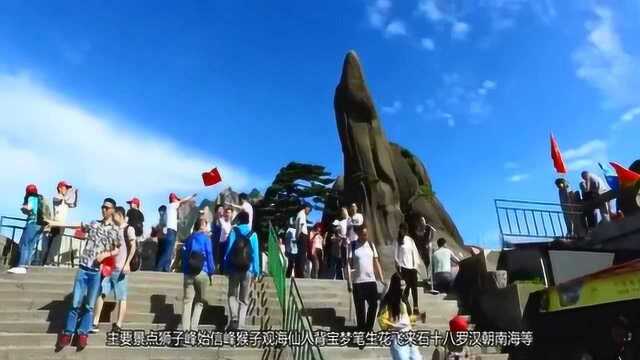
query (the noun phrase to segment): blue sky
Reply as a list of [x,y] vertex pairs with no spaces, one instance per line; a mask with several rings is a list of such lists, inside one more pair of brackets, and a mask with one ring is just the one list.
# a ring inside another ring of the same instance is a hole
[[[434,189],[459,227],[466,242],[491,247],[498,245],[493,198],[556,200],[548,140],[550,131],[556,135],[572,172],[568,175],[576,188],[578,170],[593,168],[596,161],[616,160],[628,166],[638,156],[637,135],[640,128],[640,42],[632,41],[640,29],[640,4],[636,1],[485,0],[481,1],[403,0],[353,0],[316,3],[293,1],[216,1],[152,2],[77,1],[41,2],[4,1],[0,3],[0,155],[10,176],[0,176],[0,214],[16,214],[26,183],[36,183],[50,196],[57,181],[64,178],[81,189],[81,206],[72,217],[85,219],[97,216],[100,198],[113,194],[120,202],[133,195],[141,196],[146,213],[153,213],[171,190],[186,194],[199,189],[199,172],[219,165],[227,184],[241,189],[264,188],[287,161],[302,161],[325,165],[334,175],[342,172],[342,159],[333,110],[333,96],[344,54],[351,48],[358,52],[388,138],[408,148],[422,158],[434,182]],[[215,188],[203,192],[203,196],[215,196]]]

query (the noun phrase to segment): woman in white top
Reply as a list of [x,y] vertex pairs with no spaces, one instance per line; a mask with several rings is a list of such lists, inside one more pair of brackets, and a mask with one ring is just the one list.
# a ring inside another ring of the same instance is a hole
[[321,264],[323,257],[324,238],[321,229],[322,228],[320,223],[316,223],[310,233],[310,242],[309,246],[310,252],[309,256],[311,260],[312,264],[311,277],[317,279],[319,275],[322,264]]
[[[348,289],[353,292],[354,303],[356,315],[357,327],[359,331],[369,332],[373,329],[378,307],[378,292],[377,281],[383,282],[384,277],[375,246],[368,238],[368,232],[365,224],[359,228],[358,239],[352,250],[348,252],[348,257],[346,273],[348,278]],[[365,312],[365,302],[367,306]],[[350,273],[353,268],[353,274]]]
[[[411,331],[412,325],[415,321],[415,317],[411,316],[408,311],[408,305],[403,294],[406,290],[403,293],[400,274],[394,273],[390,280],[389,288],[381,303],[381,314],[379,318],[380,328],[385,331],[400,332]],[[393,360],[423,360],[418,348],[410,343],[405,345],[400,345],[397,334],[393,336],[390,351]]]
[[417,281],[417,277],[420,255],[413,239],[408,236],[408,226],[406,223],[402,223],[399,228],[398,238],[395,244],[395,262],[399,272],[406,285],[403,295],[403,299],[408,303],[409,292],[412,292],[413,306],[413,314],[418,314],[419,312],[418,304]]

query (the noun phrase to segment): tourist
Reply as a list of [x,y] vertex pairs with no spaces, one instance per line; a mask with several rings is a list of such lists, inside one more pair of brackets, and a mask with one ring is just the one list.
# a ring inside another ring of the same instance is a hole
[[[72,186],[65,181],[60,181],[57,185],[57,192],[52,201],[53,207],[53,222],[60,224],[64,224],[68,213],[68,209],[76,207],[77,201],[77,191],[71,190]],[[55,263],[55,256],[59,255],[62,237],[64,233],[64,227],[52,226],[48,234],[43,235],[42,244],[42,266],[48,266]]]
[[307,223],[307,217],[311,210],[311,205],[305,202],[301,207],[296,216],[295,221],[296,236],[298,249],[295,267],[295,278],[304,278],[305,268],[308,258],[308,251],[309,233]]
[[412,238],[408,236],[408,225],[405,223],[401,223],[399,229],[398,237],[395,246],[395,262],[400,274],[405,282],[406,286],[403,296],[408,305],[409,304],[408,297],[410,292],[411,292],[413,303],[413,309],[412,314],[418,314],[419,312],[417,286],[418,278],[417,278],[420,255]]
[[[377,312],[379,292],[377,281],[383,282],[384,277],[375,245],[368,239],[368,231],[364,223],[359,229],[358,234],[358,240],[353,249],[349,252],[346,271],[348,282],[348,290],[353,292],[353,296],[356,315],[357,327],[359,331],[372,331]],[[353,275],[350,273],[353,268]]]
[[77,333],[77,349],[82,350],[87,346],[88,336],[93,320],[93,311],[100,286],[100,263],[108,257],[117,256],[119,252],[119,228],[113,222],[113,215],[116,204],[115,200],[106,197],[101,208],[102,220],[93,222],[87,226],[82,226],[87,234],[83,250],[79,259],[79,265],[74,282],[71,305],[67,316],[64,330],[58,337],[55,351],[59,351],[70,344],[73,335]]
[[297,261],[298,255],[298,247],[297,243],[296,230],[294,226],[294,221],[292,217],[289,221],[289,226],[285,234],[285,255],[287,260],[287,264],[286,277],[289,278],[291,277]]
[[207,301],[206,296],[207,285],[212,286],[211,277],[214,273],[215,268],[210,238],[208,234],[209,229],[209,225],[206,219],[201,218],[196,221],[196,231],[191,234],[185,241],[181,251],[184,295],[183,298],[182,331],[197,331],[201,315],[203,308]]
[[451,250],[446,247],[446,241],[443,237],[437,240],[438,249],[433,254],[433,259],[434,287],[437,292],[448,293],[453,279],[451,268],[451,264],[452,260],[456,262],[460,261]]
[[392,342],[390,348],[391,355],[393,360],[421,360],[422,356],[419,351],[419,348],[410,342],[405,345],[400,345],[397,332],[404,332],[411,331],[413,322],[415,322],[415,318],[411,316],[408,311],[409,306],[406,302],[406,298],[403,294],[402,285],[402,280],[400,274],[394,273],[390,279],[389,288],[382,301],[381,300],[379,322],[381,330],[395,333],[392,337]]
[[224,271],[222,266],[222,262],[227,246],[227,240],[232,228],[233,214],[233,209],[229,208],[223,209],[223,213],[222,217],[218,219],[218,225],[220,228],[219,241],[217,242],[215,250],[217,255],[216,261],[219,265],[221,275]]
[[340,224],[339,220],[335,220],[332,224],[331,231],[328,231],[326,245],[327,261],[327,278],[331,280],[335,279],[344,280],[342,268],[343,270],[342,255],[343,239],[340,234],[341,234]]
[[310,258],[312,263],[311,278],[317,279],[319,275],[322,266],[323,256],[324,238],[321,229],[322,228],[320,223],[315,223],[309,237],[310,239],[309,247],[310,251]]
[[348,211],[348,235],[349,244],[353,246],[357,240],[357,229],[364,224],[364,218],[362,214],[358,212],[358,207],[356,203],[352,203]]
[[340,230],[339,234],[341,238],[341,245],[342,243],[341,252],[341,256],[343,263],[343,268],[347,265],[344,263],[348,257],[348,253],[353,249],[349,247],[348,232],[350,223],[350,219],[348,211],[345,207],[342,207],[340,211],[340,215],[338,219],[339,229]]
[[594,210],[594,214],[598,212],[600,213],[600,221],[610,221],[609,208],[609,201],[600,202],[599,197],[609,190],[604,181],[599,177],[587,171],[582,171],[581,176],[582,180],[581,185],[581,189],[583,189],[583,199],[598,202],[597,210]]
[[231,203],[226,203],[226,205],[234,208],[240,211],[243,211],[249,214],[249,221],[248,226],[249,224],[250,229],[253,229],[252,224],[253,226],[253,208],[246,193],[240,193],[239,196],[240,205],[238,205]]
[[449,322],[449,330],[452,341],[448,341],[442,346],[437,346],[432,356],[432,360],[447,360],[452,359],[456,360],[467,359],[471,357],[471,353],[470,349],[462,339],[463,335],[460,333],[468,333],[469,329],[468,321],[466,317],[461,315],[455,315]]
[[427,223],[425,217],[421,216],[415,226],[415,244],[418,251],[423,264],[424,264],[427,276],[426,275],[427,280],[432,281],[431,277],[432,275],[430,270],[431,262],[431,241],[436,231],[431,225]]
[[195,198],[197,194],[192,195],[181,200],[174,192],[169,195],[169,204],[167,208],[167,231],[164,240],[159,245],[158,257],[156,263],[156,271],[169,272],[171,268],[172,258],[176,241],[178,226],[178,209],[181,204]]
[[128,224],[134,228],[135,232],[136,238],[140,238],[143,236],[144,222],[144,216],[140,208],[141,204],[140,200],[136,197],[134,197],[126,203],[130,205],[130,208],[126,214]]
[[40,220],[43,214],[40,214],[42,198],[38,193],[36,185],[30,184],[26,188],[23,204],[21,208],[22,213],[27,216],[20,240],[19,245],[20,256],[17,266],[11,268],[7,272],[14,274],[26,274],[28,265],[30,266],[36,248],[42,236],[43,231],[43,227]]
[[92,333],[100,332],[98,326],[105,298],[112,292],[118,305],[117,320],[112,326],[112,332],[118,332],[122,329],[127,307],[128,281],[128,275],[131,271],[130,267],[130,263],[135,253],[137,244],[134,226],[127,224],[124,207],[116,207],[113,217],[113,222],[119,229],[119,251],[115,258],[115,267],[109,276],[104,277],[101,283],[101,294],[97,299],[95,307]]
[[237,216],[238,224],[232,230],[228,238],[227,250],[224,259],[224,268],[228,278],[228,299],[230,319],[228,329],[232,330],[241,329],[245,326],[246,314],[249,302],[249,293],[252,282],[260,273],[260,258],[258,241],[258,237],[251,229],[249,224],[250,216],[246,211],[242,211]]

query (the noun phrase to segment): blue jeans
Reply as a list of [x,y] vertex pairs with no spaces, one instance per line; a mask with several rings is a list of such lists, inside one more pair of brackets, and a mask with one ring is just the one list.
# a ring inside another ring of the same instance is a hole
[[404,345],[402,346],[398,344],[397,335],[393,335],[392,339],[392,343],[390,349],[391,355],[393,360],[422,360],[423,358],[419,351],[418,347],[414,346],[411,344]]
[[71,304],[67,318],[64,334],[73,334],[77,332],[80,335],[87,335],[91,329],[93,318],[93,311],[94,307],[100,287],[100,274],[97,270],[93,271],[81,265],[77,272],[74,283],[72,304]]
[[22,233],[20,240],[20,257],[19,261],[18,266],[25,267],[31,265],[32,258],[34,254],[36,248],[42,236],[42,227],[34,222],[29,222],[31,223],[27,223]]
[[158,258],[156,264],[156,271],[166,272],[170,271],[171,260],[173,249],[174,248],[177,235],[176,231],[172,229],[167,229],[166,235],[159,247],[159,251]]

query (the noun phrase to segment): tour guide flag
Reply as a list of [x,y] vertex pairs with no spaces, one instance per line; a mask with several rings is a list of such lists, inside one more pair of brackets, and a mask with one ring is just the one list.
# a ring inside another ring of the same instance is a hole
[[563,159],[557,142],[552,133],[550,137],[551,141],[551,156],[553,160],[554,166],[557,172],[562,174],[566,174],[567,172],[566,166]]
[[618,175],[618,179],[619,181],[620,187],[625,187],[633,185],[636,181],[640,180],[640,174],[634,172],[626,168],[615,162],[610,162],[611,165],[615,170]]
[[553,287],[548,288],[544,291],[541,306],[541,312],[553,312],[586,307],[630,300],[640,299],[640,258],[629,262],[607,268],[598,272],[568,281]]
[[617,175],[614,175],[611,171],[609,167],[605,167],[600,163],[598,163],[598,164],[602,171],[607,183],[611,189],[615,191],[619,191],[619,181]]
[[202,173],[202,177],[204,185],[207,186],[211,186],[216,184],[222,181],[221,176],[217,168],[213,168],[213,169],[207,172]]

